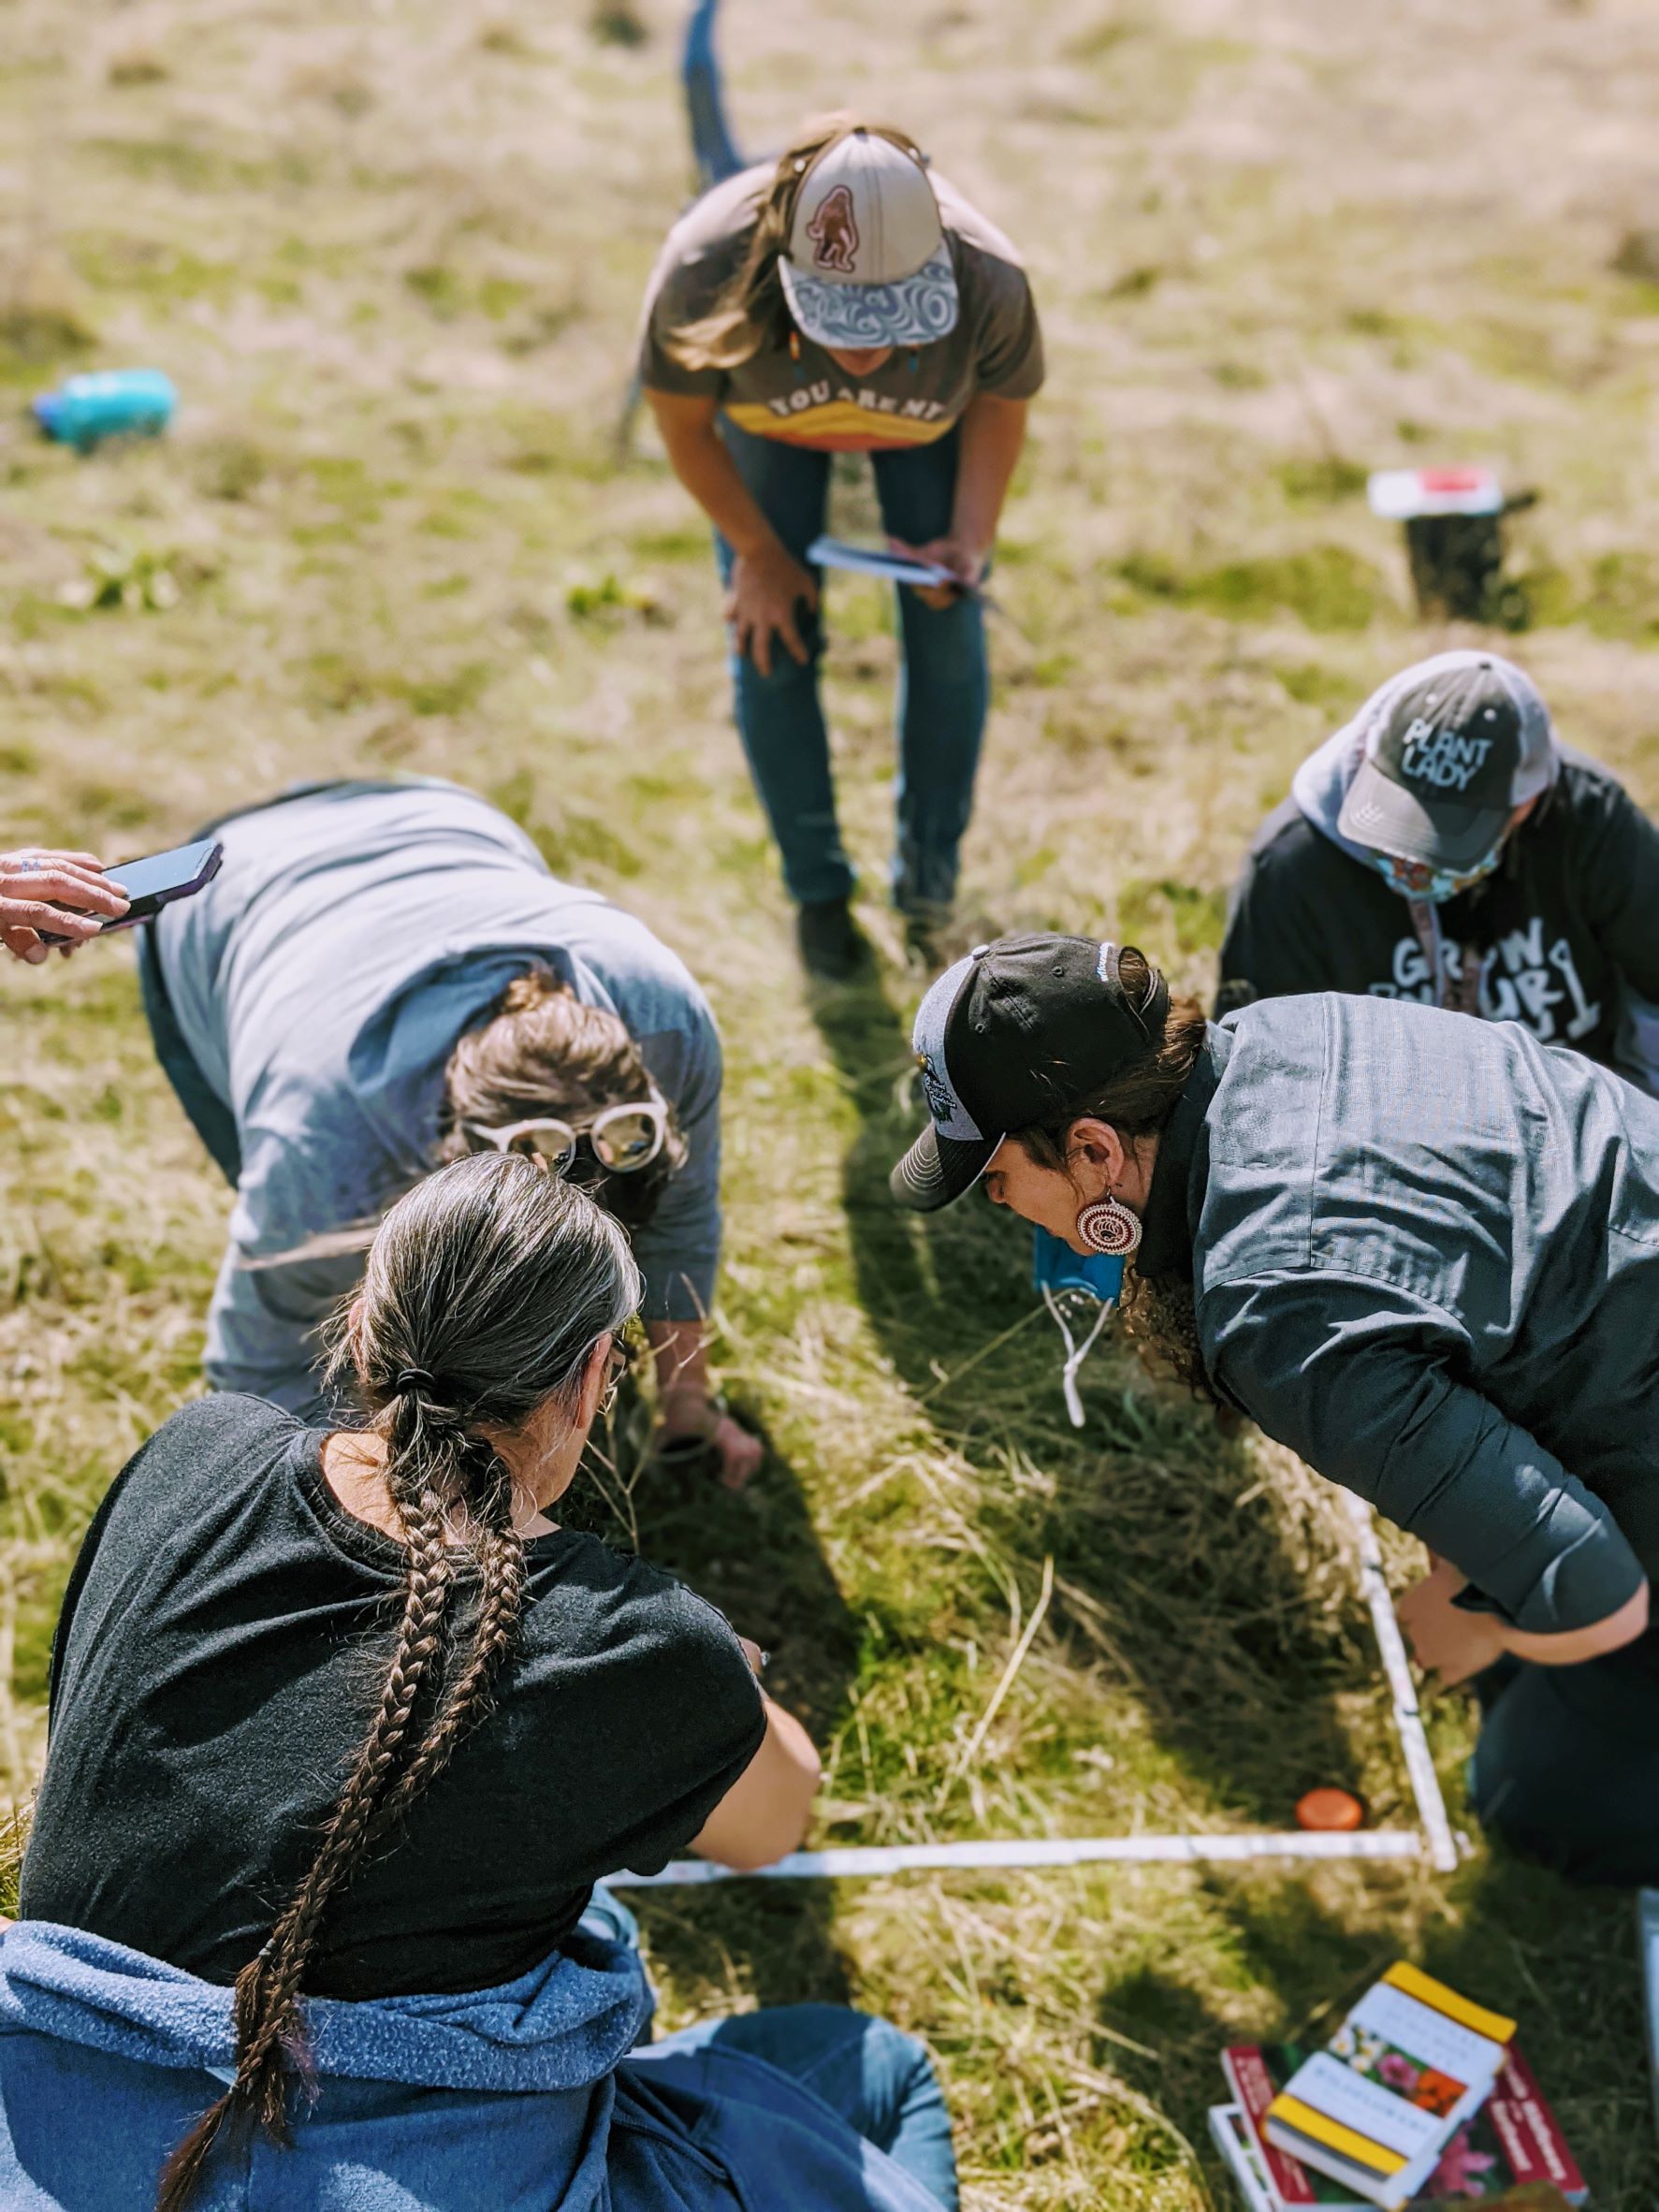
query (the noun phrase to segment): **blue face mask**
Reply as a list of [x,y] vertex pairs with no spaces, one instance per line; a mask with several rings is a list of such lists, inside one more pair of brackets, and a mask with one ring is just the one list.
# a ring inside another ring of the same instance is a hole
[[[1040,1226],[1034,1230],[1033,1281],[1063,1334],[1068,1353],[1061,1374],[1066,1404],[1073,1426],[1084,1427],[1084,1417],[1076,1379],[1078,1371],[1121,1296],[1126,1261],[1122,1257],[1100,1254],[1078,1255],[1070,1245]],[[1091,1305],[1099,1309],[1081,1344],[1074,1338],[1067,1308],[1084,1316]]]
[[1419,899],[1436,905],[1448,901],[1484,880],[1493,872],[1502,859],[1506,837],[1473,867],[1454,872],[1375,851],[1367,854],[1373,866],[1397,894],[1409,899]]

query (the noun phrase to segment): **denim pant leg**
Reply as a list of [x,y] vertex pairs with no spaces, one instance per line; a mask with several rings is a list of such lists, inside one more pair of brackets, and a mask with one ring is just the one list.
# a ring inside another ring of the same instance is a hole
[[1579,1666],[1558,1668],[1521,1664],[1488,1704],[1471,1768],[1472,1798],[1483,1826],[1511,1847],[1581,1883],[1636,1885],[1659,1884],[1659,1683],[1651,1658],[1622,1654]]
[[[810,659],[803,666],[774,635],[770,674],[764,677],[749,655],[731,654],[735,720],[751,775],[779,848],[787,890],[801,904],[850,896],[856,877],[842,845],[836,812],[828,735],[820,694],[822,625],[809,615],[803,622]],[[829,485],[830,455],[749,434],[721,417],[720,430],[747,487],[785,546],[799,560],[823,527]],[[732,547],[716,532],[716,550],[722,582],[729,582],[734,560]]]
[[811,2089],[855,2130],[927,2188],[947,2212],[955,2212],[958,2197],[950,2114],[924,2045],[884,2020],[837,2005],[804,2004],[774,2008],[700,2024],[667,2039],[661,2047],[690,2049],[714,2045],[763,2059]]
[[[897,708],[899,767],[895,787],[895,847],[892,868],[893,896],[905,909],[948,904],[955,893],[960,844],[968,823],[989,698],[989,677],[982,607],[979,599],[966,595],[941,610],[929,607],[910,589],[896,590],[902,646],[902,667]],[[961,435],[954,430],[935,444],[874,456],[874,475],[884,525],[889,533],[911,544],[925,543],[950,530]]]
[[638,1923],[633,1914],[610,1888],[601,1882],[593,1886],[589,1904],[577,1924],[580,1932],[604,1940],[620,1943],[634,1950],[638,1949]]
[[153,924],[144,924],[137,930],[138,968],[142,1000],[157,1058],[190,1122],[233,1190],[240,1181],[241,1159],[239,1131],[233,1111],[211,1087],[187,1043],[172,1006],[155,946]]

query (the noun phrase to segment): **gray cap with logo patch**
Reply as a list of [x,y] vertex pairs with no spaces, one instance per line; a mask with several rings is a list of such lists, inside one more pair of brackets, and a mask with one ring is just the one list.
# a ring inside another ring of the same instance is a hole
[[1344,837],[1397,858],[1451,871],[1475,866],[1500,842],[1513,809],[1548,789],[1557,770],[1555,740],[1550,715],[1535,684],[1515,665],[1491,653],[1458,649],[1411,666],[1375,693],[1357,720],[1365,738],[1364,758],[1347,793],[1336,825]]
[[817,345],[851,351],[928,344],[948,336],[956,327],[960,305],[954,265],[923,154],[905,150],[879,133],[857,125],[827,144],[806,170],[799,189],[787,249],[779,258],[779,272],[791,313],[802,333]]

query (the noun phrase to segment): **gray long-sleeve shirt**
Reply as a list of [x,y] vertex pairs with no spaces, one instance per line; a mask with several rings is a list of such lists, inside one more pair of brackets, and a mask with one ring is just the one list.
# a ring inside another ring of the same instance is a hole
[[371,1215],[435,1162],[445,1063],[460,1033],[482,1018],[514,976],[539,963],[561,976],[581,1001],[617,1013],[677,1117],[691,1157],[634,1244],[647,1285],[647,1319],[693,1319],[709,1309],[719,1256],[720,1050],[710,1010],[688,969],[643,924],[595,894],[555,880],[526,835],[477,795],[444,782],[340,784],[233,819],[219,830],[226,854],[219,877],[194,899],[165,909],[155,926],[156,957],[182,1036],[209,1085],[234,1113],[243,1159],[227,1246],[210,1310],[205,1366],[215,1388],[251,1392],[313,1419],[326,1413],[314,1373],[317,1328],[360,1271],[352,1258],[252,1271],[242,1264]]
[[1542,1046],[1518,1025],[1487,1025],[1409,1003],[1324,994],[1256,1004],[1211,1029],[1201,1061],[1160,1144],[1138,1267],[1147,1274],[1190,1272],[1204,1362],[1215,1384],[1266,1431],[1450,1560],[1498,1612],[1524,1631],[1552,1633],[1588,1626],[1618,1609],[1659,1566],[1659,1104],[1568,1049]]

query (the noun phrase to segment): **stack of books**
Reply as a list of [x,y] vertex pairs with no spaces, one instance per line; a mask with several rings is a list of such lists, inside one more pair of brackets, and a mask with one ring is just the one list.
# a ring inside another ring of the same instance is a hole
[[1451,2207],[1574,2207],[1589,2202],[1584,2180],[1532,2072],[1513,2045],[1514,2023],[1474,2004],[1410,1966],[1401,1964],[1366,1993],[1328,2045],[1312,2051],[1293,2045],[1231,2046],[1222,2059],[1232,2101],[1211,2109],[1212,2133],[1250,2212],[1283,2212],[1300,2206],[1384,2207],[1386,2212],[1451,2212]]

